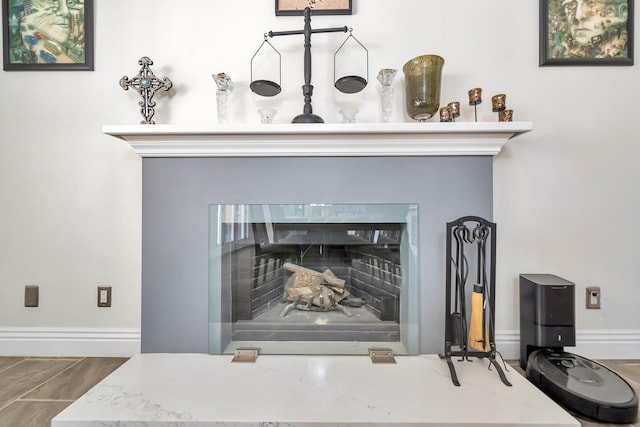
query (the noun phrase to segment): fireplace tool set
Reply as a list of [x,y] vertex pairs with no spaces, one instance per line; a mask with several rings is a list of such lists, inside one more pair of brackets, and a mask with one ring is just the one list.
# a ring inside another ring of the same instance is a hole
[[[446,247],[446,288],[445,339],[444,354],[439,356],[446,360],[454,386],[460,386],[452,357],[458,357],[461,362],[473,362],[469,357],[488,358],[490,363],[489,367],[494,366],[504,385],[511,386],[502,368],[496,359],[495,332],[495,284],[496,224],[475,216],[465,216],[447,224]],[[476,271],[475,282],[470,290],[467,281],[470,271],[474,266]],[[467,315],[469,304],[471,309],[470,319]],[[470,295],[470,303],[466,300]]]

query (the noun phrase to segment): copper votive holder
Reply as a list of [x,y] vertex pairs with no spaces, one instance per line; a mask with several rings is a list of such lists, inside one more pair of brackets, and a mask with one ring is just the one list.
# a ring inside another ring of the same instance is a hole
[[461,112],[460,111],[460,102],[456,101],[452,101],[454,102],[450,102],[447,106],[451,111],[452,118],[454,119],[460,116]]
[[504,94],[497,94],[492,97],[492,111],[494,112],[498,112],[506,109],[506,95]]
[[451,108],[448,106],[444,106],[446,107],[441,107],[439,110],[440,118],[440,122],[449,122],[453,121],[452,112]]
[[482,103],[482,89],[480,88],[474,88],[468,91],[469,99],[469,105],[477,105],[481,103]]
[[513,110],[509,109],[505,109],[501,111],[499,111],[499,121],[502,122],[512,122],[513,120]]

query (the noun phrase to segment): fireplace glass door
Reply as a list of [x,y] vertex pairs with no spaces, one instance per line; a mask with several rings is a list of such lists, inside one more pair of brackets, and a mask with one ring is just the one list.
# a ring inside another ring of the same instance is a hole
[[210,206],[209,270],[209,351],[213,354],[233,353],[236,348],[259,348],[261,354],[368,354],[369,348],[389,348],[396,354],[418,354],[418,223],[417,204],[226,204]]

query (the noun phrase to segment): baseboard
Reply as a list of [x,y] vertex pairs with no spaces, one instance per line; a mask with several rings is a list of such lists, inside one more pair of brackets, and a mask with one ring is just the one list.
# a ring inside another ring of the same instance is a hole
[[[0,356],[41,356],[62,357],[66,356],[103,357],[129,357],[140,352],[141,333],[139,329],[72,328],[58,328],[0,327]],[[576,333],[576,347],[566,347],[565,350],[592,359],[640,359],[640,330],[583,330]],[[519,331],[513,330],[496,331],[496,347],[505,359],[519,359]]]
[[[584,357],[592,359],[640,359],[640,330],[585,330],[576,332],[576,346],[572,347],[565,347],[565,351],[578,354]],[[520,350],[519,345],[519,331],[511,330],[504,330],[502,331],[496,331],[496,347],[505,359],[518,359]]]
[[19,327],[0,327],[0,356],[77,357],[129,357],[140,352],[140,346],[141,336],[140,329],[118,328],[111,329],[101,328],[41,328]]

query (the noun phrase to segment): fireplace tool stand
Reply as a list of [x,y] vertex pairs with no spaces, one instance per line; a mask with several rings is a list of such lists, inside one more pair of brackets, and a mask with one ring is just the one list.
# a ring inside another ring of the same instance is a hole
[[[494,367],[503,383],[508,386],[512,386],[496,358],[497,353],[495,343],[495,288],[496,224],[475,216],[466,216],[447,223],[446,246],[446,297],[444,353],[439,356],[447,362],[453,384],[460,386],[452,357],[459,357],[458,361],[472,362],[471,357],[488,359],[490,363],[489,368]],[[467,287],[468,272],[475,266],[476,274],[473,290]],[[467,318],[467,307],[471,305],[471,317]],[[466,300],[471,296],[471,304]]]

